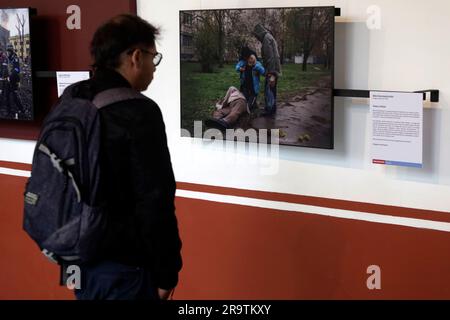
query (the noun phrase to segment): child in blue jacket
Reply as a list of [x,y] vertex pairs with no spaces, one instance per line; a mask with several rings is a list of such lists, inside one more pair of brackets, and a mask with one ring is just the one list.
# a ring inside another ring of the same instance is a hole
[[260,89],[260,76],[265,74],[265,70],[263,66],[256,58],[256,54],[251,54],[247,56],[248,57],[243,56],[236,66],[236,71],[240,73],[241,86],[241,90],[246,98],[248,105],[250,109],[254,107],[256,102],[257,97]]

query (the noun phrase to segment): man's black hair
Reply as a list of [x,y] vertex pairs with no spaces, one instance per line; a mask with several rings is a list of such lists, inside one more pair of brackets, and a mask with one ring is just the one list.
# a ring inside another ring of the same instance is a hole
[[93,37],[90,49],[91,55],[94,61],[93,65],[94,69],[103,68],[109,68],[114,69],[120,66],[120,55],[128,49],[143,47],[150,47],[155,45],[155,40],[159,33],[159,29],[149,23],[136,15],[128,14],[122,14],[111,19],[98,28]]

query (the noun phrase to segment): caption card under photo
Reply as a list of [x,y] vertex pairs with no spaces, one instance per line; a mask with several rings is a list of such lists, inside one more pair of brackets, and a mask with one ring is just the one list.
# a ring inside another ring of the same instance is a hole
[[86,80],[90,78],[90,72],[88,71],[75,71],[73,72],[56,72],[57,79],[57,83],[58,97],[60,97],[63,93],[66,88],[72,84],[73,84],[80,81]]
[[402,166],[422,168],[423,163],[423,93],[387,92],[379,92],[373,91],[370,95],[370,105],[372,128],[372,163],[377,164]]

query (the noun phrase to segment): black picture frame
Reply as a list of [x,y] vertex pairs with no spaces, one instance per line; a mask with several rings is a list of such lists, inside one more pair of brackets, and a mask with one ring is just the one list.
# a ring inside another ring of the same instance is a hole
[[[0,120],[6,120],[31,122],[35,120],[35,89],[34,83],[35,81],[33,55],[33,24],[32,19],[37,13],[36,8],[24,7],[6,7],[0,9],[0,20],[3,21],[2,16],[5,14],[12,15],[18,11],[22,14],[26,14],[26,27],[23,28],[29,30],[28,34],[22,33],[23,38],[21,41],[22,52],[17,52],[17,46],[13,45],[14,51],[19,58],[20,71],[17,76],[13,76],[10,59],[8,57],[8,80],[5,80],[5,74],[0,75]],[[0,46],[6,53],[8,45],[12,45],[11,43],[5,44],[0,42]],[[0,73],[5,72],[0,67]],[[5,99],[10,99],[9,104]],[[11,35],[7,41],[10,42]],[[19,84],[16,90],[17,81]],[[10,105],[9,112],[7,106]],[[26,56],[24,56],[24,48]]]
[[[238,11],[265,10],[307,9],[318,9],[329,10],[330,20],[329,29],[330,27],[331,43],[331,51],[332,55],[331,62],[331,68],[329,72],[331,79],[328,90],[330,108],[329,106],[329,131],[327,137],[327,143],[314,144],[314,143],[297,144],[289,143],[284,143],[280,140],[280,145],[321,149],[334,149],[334,106],[335,108],[334,99],[335,67],[334,65],[335,49],[335,22],[336,8],[333,6],[301,6],[297,7],[278,7],[256,8],[237,8],[215,9],[207,9],[179,10],[179,23],[180,45],[180,91],[181,95],[180,108],[181,113],[180,126],[181,129],[186,129],[183,125],[183,98],[186,92],[186,89],[183,85],[183,80],[184,76],[182,68],[182,54],[183,40],[182,36],[183,14],[187,13],[190,14],[197,12]],[[203,126],[203,133],[205,129]],[[270,144],[270,137],[268,142]],[[204,119],[198,119],[199,121]]]

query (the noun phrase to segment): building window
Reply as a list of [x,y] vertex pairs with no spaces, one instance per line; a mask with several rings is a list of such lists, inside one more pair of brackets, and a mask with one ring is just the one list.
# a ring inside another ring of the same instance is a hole
[[187,13],[183,13],[183,24],[188,25],[192,25],[192,15]]
[[187,47],[192,46],[192,36],[184,35],[182,37],[182,45]]

